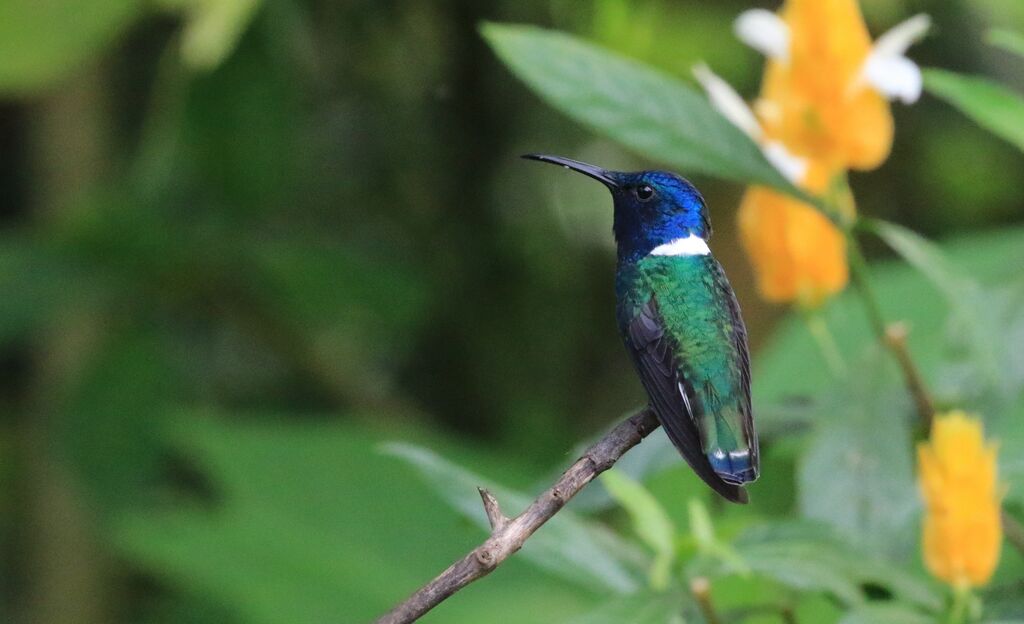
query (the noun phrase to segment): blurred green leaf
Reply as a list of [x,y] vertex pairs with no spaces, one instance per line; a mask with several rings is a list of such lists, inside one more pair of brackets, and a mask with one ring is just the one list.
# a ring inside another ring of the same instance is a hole
[[374,350],[380,350],[385,336],[392,336],[414,325],[421,317],[431,295],[421,271],[413,266],[396,262],[391,259],[361,255],[349,247],[308,237],[247,240],[248,254],[259,272],[257,286],[266,306],[286,318],[360,339],[358,334],[367,333]]
[[163,468],[163,451],[158,435],[169,402],[181,394],[180,378],[158,336],[135,330],[129,330],[104,338],[102,345],[84,367],[85,373],[62,399],[56,424],[57,436],[65,455],[71,459],[78,477],[85,483],[92,498],[106,514],[138,506],[149,500]]
[[773,579],[797,590],[827,592],[848,605],[862,605],[865,601],[864,587],[870,585],[883,588],[892,594],[895,599],[934,613],[939,611],[944,603],[943,592],[932,583],[900,568],[892,562],[867,553],[846,543],[841,536],[824,525],[795,522],[758,525],[746,532],[735,542],[736,549],[756,573]]
[[615,598],[590,612],[570,620],[565,624],[682,624],[681,612],[683,603],[681,591],[674,591],[663,593],[655,593],[647,591],[642,591],[636,594]]
[[990,44],[1020,56],[1024,57],[1024,36],[1020,33],[1003,29],[991,29],[986,35],[986,40]]
[[161,0],[166,7],[184,12],[187,20],[181,40],[181,51],[183,60],[195,69],[210,70],[220,64],[232,51],[260,5],[260,0]]
[[903,605],[886,604],[886,605],[870,604],[856,607],[844,615],[838,624],[934,624],[936,620],[934,615],[927,615]]
[[[901,261],[872,264],[872,280],[886,318],[905,321],[910,329],[909,346],[926,380],[936,379],[948,361],[948,344],[942,337],[947,328],[949,313],[945,297],[914,268]],[[803,320],[794,313],[783,322],[758,352],[753,365],[754,405],[813,402],[834,382]],[[1020,278],[1018,267],[1024,265],[1024,228],[1007,227],[958,237],[938,244],[949,264],[958,268],[959,274],[965,275],[987,287]],[[822,313],[841,353],[855,354],[876,340],[864,315],[862,302],[856,292],[848,291],[828,304]],[[941,394],[943,387],[936,384],[934,390]],[[770,411],[757,417],[772,417]]]
[[879,220],[866,221],[869,228],[881,238],[913,267],[922,273],[944,296],[949,307],[959,319],[963,330],[971,336],[966,345],[972,350],[981,369],[986,375],[990,383],[1002,389],[1002,373],[1000,363],[1004,342],[999,326],[989,322],[984,307],[991,304],[991,297],[985,296],[979,283],[966,276],[945,257],[938,246],[909,229],[899,225]]
[[697,499],[689,499],[688,504],[688,514],[691,532],[696,543],[698,551],[707,556],[722,563],[731,571],[745,574],[750,571],[750,567],[731,545],[724,542],[715,535],[713,523],[707,509],[703,503]]
[[[120,516],[112,534],[125,558],[173,588],[203,595],[231,609],[242,621],[255,624],[312,624],[363,621],[375,618],[478,543],[480,536],[422,487],[408,466],[376,451],[381,438],[357,427],[307,419],[296,425],[293,415],[279,415],[261,422],[229,423],[210,413],[183,413],[168,421],[164,431],[207,491],[205,499],[184,498],[180,491],[166,491],[167,504],[158,508],[133,510]],[[525,566],[515,557],[500,568],[501,583],[481,583],[422,621],[464,623],[485,621],[496,612],[514,612],[531,624],[565,620],[595,606],[594,594]],[[512,472],[515,464],[507,459],[499,463],[492,452],[488,457]],[[397,435],[393,423],[386,435]]]
[[924,85],[929,92],[951,104],[984,128],[1024,150],[1024,99],[1017,93],[986,78],[962,75],[944,70],[931,68],[924,70]]
[[[648,568],[649,562],[646,557],[605,527],[587,520],[567,510],[563,510],[538,530],[522,548],[520,555],[549,572],[597,591],[631,593],[642,587],[640,570]],[[491,491],[510,517],[521,512],[532,502],[532,497],[490,482],[426,449],[406,444],[394,443],[386,447],[388,452],[407,461],[418,469],[429,485],[435,489],[448,504],[486,531],[491,530],[476,489],[482,487]]]
[[529,26],[488,23],[482,27],[483,34],[499,57],[512,71],[551,105],[580,122],[646,156],[669,164],[689,173],[700,172],[741,182],[764,184],[796,196],[803,196],[768,161],[752,141],[712,108],[704,96],[689,86],[656,70],[563,33]]
[[655,497],[639,483],[614,469],[610,469],[601,475],[600,479],[611,495],[626,511],[630,517],[634,530],[640,539],[655,552],[655,557],[650,573],[650,581],[653,589],[664,590],[668,585],[671,566],[675,558],[675,528],[667,513]]
[[2,237],[0,241],[0,291],[10,295],[0,297],[0,344],[19,338],[23,338],[68,308],[76,296],[89,292],[96,294],[101,290],[99,282],[90,279],[78,264],[66,261],[48,247],[30,238]]
[[868,349],[867,357],[852,368],[856,373],[839,384],[834,403],[826,409],[798,466],[798,485],[799,507],[804,516],[831,524],[864,545],[869,545],[877,552],[899,552],[907,547],[907,532],[914,518],[918,503],[911,462],[911,440],[908,422],[910,407],[888,354],[878,347]]
[[134,0],[6,0],[0,3],[0,92],[22,95],[37,91],[67,76],[109,45],[142,13],[144,3]]

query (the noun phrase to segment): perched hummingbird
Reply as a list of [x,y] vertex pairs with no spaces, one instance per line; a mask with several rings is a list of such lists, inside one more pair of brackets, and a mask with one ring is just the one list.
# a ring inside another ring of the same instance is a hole
[[748,501],[743,485],[758,478],[759,454],[751,407],[749,361],[746,329],[734,293],[719,262],[712,256],[707,243],[711,230],[704,199],[690,182],[674,174],[660,171],[616,172],[562,157],[531,154],[524,158],[560,165],[602,182],[611,192],[614,202],[614,234],[617,245],[616,295],[618,328],[660,423],[689,465],[710,487],[730,501],[744,503]]

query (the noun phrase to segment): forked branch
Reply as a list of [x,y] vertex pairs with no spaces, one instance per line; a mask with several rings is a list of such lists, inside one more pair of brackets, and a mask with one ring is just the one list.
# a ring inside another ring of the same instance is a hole
[[376,624],[402,624],[413,622],[463,587],[488,574],[519,549],[536,530],[558,513],[567,502],[598,475],[613,466],[625,452],[638,444],[659,425],[654,412],[644,409],[618,425],[592,446],[571,466],[564,472],[554,485],[539,496],[517,517],[510,519],[503,515],[496,499],[485,489],[479,490],[492,531],[489,538],[389,612],[378,619]]

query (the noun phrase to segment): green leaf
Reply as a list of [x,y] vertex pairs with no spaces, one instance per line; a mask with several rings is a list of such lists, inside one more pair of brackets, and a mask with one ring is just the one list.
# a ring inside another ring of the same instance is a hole
[[184,12],[187,20],[181,39],[181,49],[182,57],[186,64],[196,69],[207,70],[215,68],[232,52],[260,5],[260,0],[163,0],[164,5]]
[[95,295],[105,292],[104,285],[78,263],[67,261],[47,246],[29,238],[3,237],[0,241],[0,292],[17,294],[0,298],[0,344],[22,337],[50,321],[62,311],[72,306],[76,298],[86,294]]
[[943,594],[935,585],[899,568],[890,561],[874,556],[848,544],[833,530],[819,524],[792,522],[785,524],[767,524],[750,529],[737,540],[735,548],[757,574],[771,578],[791,588],[802,591],[821,591],[832,595],[847,605],[861,605],[865,603],[864,585],[872,585],[881,587],[891,592],[895,599],[933,613],[938,612],[944,604]]
[[563,33],[530,26],[488,23],[482,27],[483,35],[503,62],[521,79],[551,105],[574,119],[648,157],[671,165],[689,174],[698,172],[742,182],[767,185],[798,197],[805,197],[774,168],[750,139],[714,110],[702,94],[681,82],[654,69]]
[[653,589],[664,590],[668,584],[671,566],[675,558],[675,528],[666,511],[652,494],[640,484],[616,470],[612,468],[601,475],[600,480],[611,495],[624,508],[631,518],[634,530],[640,539],[655,552],[655,559],[650,572],[650,581]]
[[1024,36],[1020,33],[1008,30],[1000,29],[991,29],[986,36],[987,42],[993,46],[998,47],[1022,57],[1024,57]]
[[[119,517],[111,532],[121,556],[174,591],[203,596],[235,613],[239,622],[270,624],[372,621],[480,542],[480,536],[419,482],[411,468],[377,452],[381,434],[300,414],[270,414],[254,422],[253,414],[230,414],[232,423],[210,413],[179,413],[161,433],[172,442],[178,458],[210,493],[201,503],[182,496],[179,485],[166,493],[167,505],[148,509],[134,508]],[[500,568],[500,583],[481,583],[444,605],[441,621],[458,624],[488,621],[496,613],[516,612],[524,624],[564,621],[596,606],[595,594],[541,572],[514,557]],[[486,458],[488,465],[518,476],[518,460],[430,439],[456,456]],[[392,422],[385,435],[398,435]]]
[[711,518],[705,505],[699,499],[689,499],[688,504],[688,514],[691,532],[696,543],[698,551],[709,557],[722,563],[728,570],[742,574],[750,572],[750,567],[731,545],[720,540],[715,534]]
[[991,305],[992,298],[986,295],[979,283],[965,275],[945,257],[938,246],[905,227],[880,220],[865,221],[868,228],[874,232],[913,267],[926,277],[939,292],[943,294],[949,307],[957,317],[964,331],[970,336],[966,346],[972,351],[981,370],[991,384],[1003,390],[1001,362],[1004,341],[997,328],[987,317],[986,306]]
[[657,593],[645,591],[633,595],[615,598],[590,612],[570,620],[569,624],[682,624],[681,610],[684,604],[680,592]]
[[167,403],[182,393],[180,374],[171,363],[167,348],[158,337],[142,332],[122,332],[109,337],[83,367],[85,373],[62,399],[54,430],[63,451],[76,470],[76,476],[102,511],[108,514],[138,506],[152,496],[152,488],[164,468],[164,450],[159,442],[158,432],[165,416]]
[[[915,269],[902,260],[872,263],[870,275],[886,319],[906,321],[910,330],[909,347],[926,380],[936,380],[944,375],[949,361],[949,310],[947,298]],[[826,413],[817,402],[823,388],[830,388],[834,382],[804,321],[798,314],[791,314],[775,331],[757,354],[753,366],[754,406],[790,403],[808,403],[816,413],[815,419]],[[986,288],[1020,279],[1019,267],[1024,265],[1024,228],[1004,227],[997,229],[960,236],[939,243],[942,254],[950,265]],[[855,291],[850,290],[828,304],[821,312],[842,354],[856,354],[875,339],[865,316],[863,303]],[[944,395],[949,382],[932,385],[936,394]]]
[[1024,150],[1024,99],[1017,93],[986,78],[964,75],[932,68],[924,70],[924,85],[929,92],[951,104],[984,128]]
[[6,0],[0,3],[0,93],[25,94],[37,91],[67,76],[112,43],[142,12],[143,3],[133,0]]
[[[640,589],[640,570],[648,568],[649,560],[629,544],[603,526],[589,521],[564,508],[532,536],[522,548],[520,555],[548,572],[596,591],[623,593],[631,593]],[[483,487],[491,491],[509,516],[519,513],[532,502],[532,497],[498,485],[448,461],[427,449],[403,443],[387,444],[387,452],[408,462],[417,468],[430,486],[453,508],[486,531],[491,530],[476,488]]]
[[803,516],[830,524],[865,546],[869,546],[877,552],[893,552],[906,555],[911,545],[907,539],[919,504],[911,464],[911,442],[908,420],[910,405],[888,354],[879,347],[869,349],[866,358],[853,368],[859,374],[839,384],[831,409],[826,409],[798,467],[798,503]]
[[934,615],[925,614],[903,605],[893,604],[880,605],[876,604],[869,604],[856,607],[844,615],[838,624],[934,624],[936,620]]

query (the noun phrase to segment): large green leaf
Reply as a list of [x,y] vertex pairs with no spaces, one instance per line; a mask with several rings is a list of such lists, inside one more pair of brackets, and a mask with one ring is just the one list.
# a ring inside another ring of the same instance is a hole
[[[288,414],[249,424],[227,423],[212,414],[181,414],[168,425],[171,439],[193,475],[200,474],[209,497],[201,503],[182,498],[180,492],[167,492],[167,506],[123,514],[112,533],[126,558],[172,588],[204,596],[228,607],[242,621],[254,624],[311,624],[368,621],[388,609],[481,541],[479,535],[421,485],[412,469],[377,450],[382,437],[354,426],[335,425],[308,419],[300,425],[284,421]],[[495,613],[516,612],[521,621],[538,624],[567,619],[595,607],[596,595],[525,565],[517,556],[496,571],[493,583],[480,582],[421,621],[464,623],[486,621]],[[430,443],[444,447],[446,454],[482,462],[521,480],[516,462],[432,439]],[[385,435],[396,436],[393,424]]]
[[6,0],[0,3],[0,92],[22,94],[38,90],[66,76],[114,41],[119,34],[141,13],[144,4],[136,0]]
[[936,620],[934,615],[929,615],[903,605],[893,604],[872,604],[856,607],[843,616],[838,624],[933,624]]
[[79,481],[85,485],[92,501],[107,515],[138,506],[150,496],[163,468],[163,454],[158,435],[168,402],[181,391],[181,375],[172,364],[167,347],[158,336],[138,331],[122,331],[106,338],[87,361],[82,378],[71,384],[69,393],[62,397],[54,428],[64,456],[70,460]]
[[747,183],[761,183],[798,196],[802,195],[765,158],[759,149],[750,139],[714,110],[703,95],[681,82],[656,70],[560,32],[520,25],[485,24],[482,34],[507,66],[551,105],[575,119],[646,156],[669,164],[687,173],[699,172]]
[[980,283],[966,275],[949,261],[938,246],[903,226],[878,220],[868,222],[870,228],[913,267],[922,273],[944,297],[956,323],[956,333],[964,337],[962,345],[971,355],[971,359],[981,375],[979,386],[982,392],[997,391],[1003,395],[1012,394],[1014,385],[1013,380],[1008,378],[1004,364],[1015,349],[1006,342],[1006,324],[999,317],[1003,309],[999,304],[999,295],[992,291],[984,289]]
[[681,613],[683,604],[680,591],[657,593],[645,591],[632,595],[615,598],[588,613],[570,620],[567,624],[683,624]]
[[[946,365],[948,348],[943,336],[947,329],[949,310],[947,299],[914,268],[903,262],[885,262],[872,265],[871,277],[886,319],[906,321],[910,330],[909,346],[926,379],[937,379]],[[832,386],[834,379],[823,362],[817,346],[801,317],[794,314],[784,321],[757,354],[753,367],[753,386],[755,406],[783,404],[788,401],[806,401],[821,395],[823,390]],[[1019,268],[1024,262],[1024,228],[1004,228],[969,235],[938,243],[949,264],[958,268],[960,273],[987,287],[1019,279]],[[863,304],[856,292],[850,290],[834,300],[821,312],[832,334],[842,354],[855,354],[875,339],[863,311]],[[943,386],[935,386],[937,394],[943,391]],[[772,411],[757,416],[772,417]]]
[[654,589],[663,590],[668,586],[670,569],[675,557],[675,528],[667,513],[654,496],[639,483],[613,468],[602,474],[600,479],[603,484],[629,515],[637,535],[656,555],[650,571],[650,582]]
[[737,541],[735,547],[753,571],[798,590],[820,591],[828,593],[848,605],[864,605],[866,598],[864,586],[872,586],[885,589],[897,600],[932,613],[939,611],[943,604],[943,594],[937,586],[896,566],[892,562],[864,552],[852,546],[833,530],[820,524],[791,522],[760,525],[746,531]]
[[260,4],[260,0],[161,0],[165,6],[184,12],[187,21],[181,39],[181,48],[183,60],[189,65],[197,69],[206,70],[213,69],[223,61],[232,51],[251,20]]
[[841,384],[835,395],[835,401],[821,416],[816,430],[798,466],[799,506],[803,516],[829,523],[853,538],[861,545],[872,547],[875,551],[906,555],[908,533],[917,507],[917,493],[913,479],[911,460],[911,441],[908,423],[910,407],[902,390],[900,379],[886,353],[878,347],[870,349],[866,358],[855,363],[856,374]]
[[984,128],[1024,150],[1024,99],[1017,93],[984,77],[968,76],[933,68],[924,70],[924,85],[929,92],[951,104]]
[[[631,593],[642,587],[642,573],[650,564],[646,557],[609,530],[567,510],[562,510],[535,533],[522,548],[520,555],[549,572],[597,591]],[[489,531],[489,526],[476,488],[485,487],[493,493],[508,515],[517,515],[532,502],[532,497],[498,485],[459,466],[426,449],[406,444],[392,444],[387,447],[387,451],[413,464],[448,504],[482,528]]]

